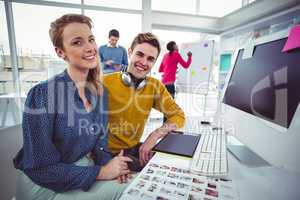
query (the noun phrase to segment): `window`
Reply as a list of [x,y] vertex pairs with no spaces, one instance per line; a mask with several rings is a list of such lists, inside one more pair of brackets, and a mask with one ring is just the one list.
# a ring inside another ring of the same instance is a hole
[[45,1],[50,1],[57,2],[66,3],[81,4],[81,0],[42,0]]
[[[153,33],[159,38],[161,47],[161,52],[153,69],[151,73],[153,74],[150,74],[156,78],[161,79],[161,75],[158,71],[160,64],[164,54],[168,52],[166,48],[166,44],[170,41],[175,41],[179,48],[179,52],[180,50],[180,46],[185,43],[189,43],[213,40],[217,42],[220,40],[219,36],[215,35],[202,33],[194,32],[173,31],[155,29],[154,28]],[[212,76],[215,77],[218,73],[218,71],[213,71],[213,72]],[[214,66],[215,64],[215,59],[213,63]],[[215,79],[217,78],[212,78]]]
[[93,5],[107,7],[120,8],[127,9],[142,10],[142,0],[85,0],[84,3],[84,4],[89,5]]
[[231,0],[230,3],[228,1],[224,0],[200,0],[199,7],[199,14],[202,15],[218,17],[222,17],[242,7],[242,0]]
[[7,28],[7,24],[5,12],[4,2],[2,1],[0,1],[0,27],[1,25],[0,34],[0,60],[0,65],[2,69],[6,64],[7,66],[6,59],[4,58],[5,54],[6,56],[10,54],[9,47],[8,32]]
[[200,39],[201,33],[191,32],[174,31],[162,30],[155,29],[154,28],[153,33],[159,38],[161,47],[161,52],[152,71],[152,73],[151,75],[156,78],[161,79],[161,75],[158,72],[159,66],[163,57],[164,54],[167,53],[166,44],[170,41],[175,41],[180,48],[180,46],[181,44],[186,43],[200,41]]
[[[162,50],[152,71],[152,76],[160,80],[161,80],[161,73],[158,72],[159,67],[164,54],[168,52],[166,48],[166,44],[170,41],[175,41],[179,48],[179,53],[181,48],[182,44],[187,43],[195,43],[203,41],[212,40],[219,41],[219,36],[208,34],[196,32],[186,32],[178,31],[160,30],[157,29],[152,32],[157,35],[160,41],[161,47]],[[204,109],[204,100],[203,95],[178,92],[176,95],[176,101],[180,106],[183,110],[187,116],[201,116],[204,112],[203,107]],[[210,103],[205,111],[205,115],[210,115],[215,113],[217,105],[217,100],[216,95],[210,95],[208,100]],[[150,114],[153,116],[159,115],[154,112]],[[197,56],[194,51],[192,56]],[[186,58],[186,55],[182,54],[181,55]],[[212,77],[214,74],[219,72],[213,72]],[[214,65],[213,68],[214,70]]]
[[5,14],[5,9],[4,2],[0,0],[0,28],[1,26],[0,33],[0,129],[6,127],[12,126],[20,123],[20,119],[18,118],[20,115],[20,111],[17,106],[18,98],[16,86],[16,82],[13,77],[10,52],[8,35],[6,15]]
[[17,3],[13,3],[14,24],[15,26],[17,49],[18,53],[19,69],[21,88],[21,92],[27,93],[31,87],[39,82],[47,79],[57,73],[64,70],[67,65],[60,59],[56,55],[52,44],[50,40],[48,30],[49,32],[50,23],[64,14],[71,13],[76,13],[80,14],[80,9],[56,8],[58,7],[41,6]]
[[177,44],[192,42],[201,40],[200,39],[200,37],[201,33],[194,32],[176,31],[162,30],[154,29],[153,31],[159,38],[161,42],[167,42],[173,40],[177,42],[175,43],[179,43]]
[[137,34],[141,32],[141,27],[142,23],[141,15],[137,14],[130,14],[111,12],[101,11],[97,11],[85,10],[85,14],[90,17],[93,21],[94,26],[93,30],[98,46],[105,44],[107,44],[108,40],[108,34],[111,29],[117,29],[120,33],[120,38],[118,44],[128,49],[133,39]]
[[184,0],[186,1],[180,0],[152,0],[152,6],[151,4],[152,10],[164,11],[181,13],[192,14],[196,14],[196,4],[197,0]]

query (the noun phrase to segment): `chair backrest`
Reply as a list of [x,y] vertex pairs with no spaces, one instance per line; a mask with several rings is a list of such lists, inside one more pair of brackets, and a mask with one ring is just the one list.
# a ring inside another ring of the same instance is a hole
[[13,163],[13,159],[21,147],[23,142],[22,131],[21,125],[16,125],[18,126],[15,126],[3,129],[0,129],[0,177],[1,199],[5,199],[9,200],[13,198],[14,197],[16,192],[17,170],[14,168]]

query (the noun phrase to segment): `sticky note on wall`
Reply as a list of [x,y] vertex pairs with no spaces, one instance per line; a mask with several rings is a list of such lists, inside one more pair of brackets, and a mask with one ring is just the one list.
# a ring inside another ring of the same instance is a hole
[[283,52],[285,52],[296,48],[300,48],[300,25],[297,25],[295,26],[290,30],[288,38],[282,51]]
[[194,77],[196,76],[196,73],[193,69],[191,72],[191,76]]
[[242,58],[245,59],[251,58],[253,56],[255,45],[253,40],[251,40],[244,49],[243,55]]

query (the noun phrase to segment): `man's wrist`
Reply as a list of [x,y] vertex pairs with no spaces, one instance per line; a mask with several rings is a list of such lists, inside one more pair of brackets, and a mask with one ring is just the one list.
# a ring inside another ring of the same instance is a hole
[[164,123],[162,127],[160,128],[163,128],[166,132],[170,132],[171,131],[176,130],[177,127],[176,124],[172,123]]
[[160,127],[158,128],[150,135],[154,138],[158,140],[159,139],[166,136],[169,132],[174,130],[176,129],[176,125],[172,123],[165,123]]
[[163,127],[161,127],[157,129],[153,132],[153,137],[156,137],[154,138],[159,139],[163,137],[168,134],[168,130]]

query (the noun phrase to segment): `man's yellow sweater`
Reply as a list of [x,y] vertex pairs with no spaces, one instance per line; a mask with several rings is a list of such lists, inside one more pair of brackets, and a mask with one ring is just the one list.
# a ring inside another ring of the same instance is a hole
[[132,87],[125,86],[122,81],[120,72],[105,75],[103,79],[104,86],[108,90],[109,98],[108,104],[109,104],[109,117],[108,129],[109,127],[108,146],[112,153],[118,153],[120,150],[133,147],[138,144],[143,133],[145,124],[152,108],[154,108],[163,113],[167,118],[167,122],[176,124],[177,128],[181,128],[184,124],[185,120],[184,114],[180,107],[175,102],[165,87],[159,80],[151,77],[147,77],[147,83],[144,88],[137,90]]

